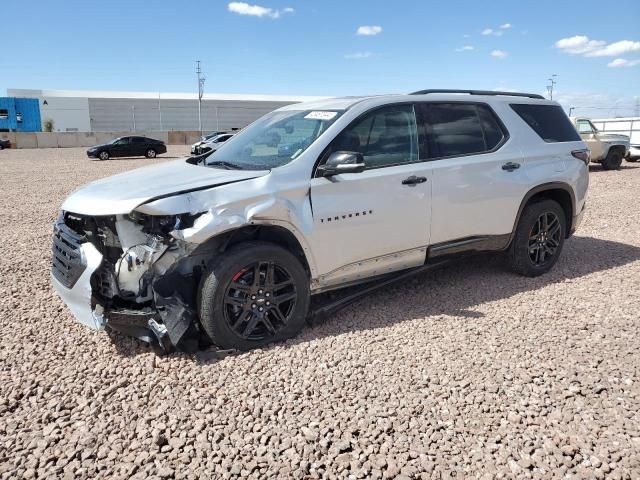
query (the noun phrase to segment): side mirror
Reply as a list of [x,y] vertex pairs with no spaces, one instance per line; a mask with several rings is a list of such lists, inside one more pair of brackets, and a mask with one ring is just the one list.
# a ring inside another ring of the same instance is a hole
[[345,173],[359,173],[365,170],[365,162],[362,154],[357,152],[351,152],[339,151],[331,153],[325,164],[319,166],[317,170],[320,176],[327,177]]

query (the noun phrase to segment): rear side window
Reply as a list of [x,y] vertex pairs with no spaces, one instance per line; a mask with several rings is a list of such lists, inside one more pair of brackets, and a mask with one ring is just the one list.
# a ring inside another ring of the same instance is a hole
[[132,143],[147,143],[147,139],[146,138],[138,137],[133,137],[132,139]]
[[493,113],[488,106],[480,104],[452,103],[431,103],[423,105],[429,156],[429,158],[435,158],[479,154],[492,151],[506,138],[506,134]]
[[554,105],[516,104],[511,104],[511,108],[546,142],[552,143],[559,142],[567,142],[580,141],[581,139],[576,130],[560,106]]

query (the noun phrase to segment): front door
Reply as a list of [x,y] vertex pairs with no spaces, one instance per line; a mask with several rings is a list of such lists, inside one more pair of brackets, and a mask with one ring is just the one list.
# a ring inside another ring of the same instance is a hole
[[363,173],[342,174],[327,178],[314,178],[311,182],[311,197],[314,222],[314,230],[310,238],[320,276],[320,286],[341,283],[424,264],[426,256],[426,247],[429,242],[431,182],[430,164],[420,161],[417,131],[413,104],[380,107],[358,119],[337,136],[329,148],[330,152],[340,151],[359,152],[364,156],[366,169]]
[[602,144],[597,134],[598,131],[588,119],[579,119],[577,122],[577,126],[578,132],[583,140],[587,143],[587,145],[591,152],[591,159],[600,159],[603,154]]
[[130,155],[129,151],[130,147],[130,137],[124,137],[119,139],[114,143],[110,149],[110,155],[113,157],[122,157]]

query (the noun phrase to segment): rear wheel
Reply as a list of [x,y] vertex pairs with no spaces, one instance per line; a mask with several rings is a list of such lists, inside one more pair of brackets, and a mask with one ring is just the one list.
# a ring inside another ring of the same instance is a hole
[[608,152],[607,157],[601,161],[602,165],[605,170],[615,170],[619,169],[622,163],[622,155],[618,149],[614,148]]
[[108,152],[106,151],[101,151],[99,154],[100,161],[101,160],[108,160],[110,156]]
[[517,229],[508,253],[510,268],[517,273],[531,278],[547,272],[554,266],[558,259],[562,250],[567,229],[565,215],[563,210],[558,203],[552,200],[545,200],[527,205],[522,213]]
[[155,158],[157,154],[157,152],[153,149],[148,149],[145,154],[146,157],[149,158]]
[[627,157],[626,160],[628,162],[630,162],[634,163],[638,161],[638,157]]
[[201,323],[213,343],[224,348],[247,350],[295,336],[304,326],[309,304],[309,286],[308,275],[300,262],[293,254],[279,246],[263,242],[246,242],[232,247],[210,265],[201,282],[198,303]]

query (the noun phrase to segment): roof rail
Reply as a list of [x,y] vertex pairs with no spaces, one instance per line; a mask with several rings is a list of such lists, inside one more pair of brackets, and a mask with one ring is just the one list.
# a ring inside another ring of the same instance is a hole
[[412,95],[419,95],[437,93],[456,93],[454,94],[463,93],[473,95],[509,96],[524,97],[536,99],[540,99],[544,100],[545,98],[539,94],[535,94],[514,92],[497,91],[475,90],[466,90],[444,89],[427,89],[409,93]]

